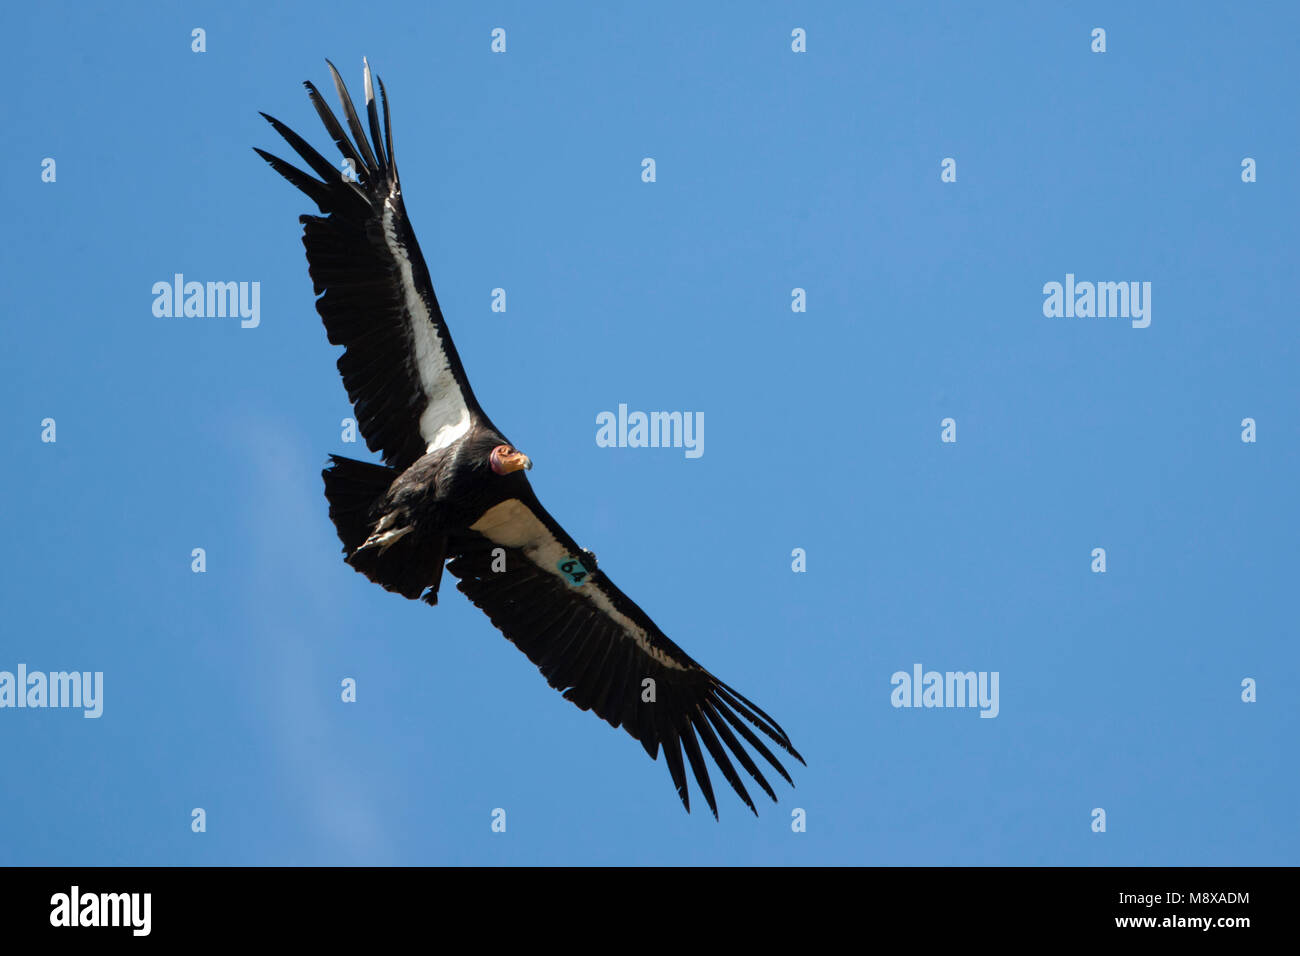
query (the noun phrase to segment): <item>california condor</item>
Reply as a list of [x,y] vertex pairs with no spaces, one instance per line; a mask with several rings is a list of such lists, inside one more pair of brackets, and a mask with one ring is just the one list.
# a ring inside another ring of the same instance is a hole
[[324,473],[325,495],[348,564],[390,591],[435,605],[444,565],[459,581],[457,586],[566,698],[630,733],[655,760],[661,746],[678,795],[689,812],[690,802],[683,752],[716,819],[717,808],[701,743],[737,794],[756,813],[732,757],[775,802],[775,794],[742,740],[789,782],[791,777],[753,728],[803,763],[782,728],[758,707],[708,672],[669,639],[639,607],[621,592],[541,505],[524,473],[532,464],[491,422],[473,394],[435,295],[430,276],[404,209],[394,154],[386,91],[380,81],[381,127],[369,65],[363,66],[368,134],[336,69],[329,64],[349,135],[311,82],[304,83],[312,103],[346,162],[337,168],[282,122],[262,114],[317,177],[257,148],[259,156],[313,201],[323,215],[300,216],[316,305],[331,343],[344,347],[337,366],[368,447],[383,456],[383,466],[334,455]]

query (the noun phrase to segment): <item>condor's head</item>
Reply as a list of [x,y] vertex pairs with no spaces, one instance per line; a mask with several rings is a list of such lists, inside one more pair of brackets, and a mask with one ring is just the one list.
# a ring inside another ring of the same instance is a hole
[[489,454],[489,463],[492,471],[498,475],[503,475],[522,470],[531,470],[532,463],[528,456],[507,444],[499,444],[493,448]]

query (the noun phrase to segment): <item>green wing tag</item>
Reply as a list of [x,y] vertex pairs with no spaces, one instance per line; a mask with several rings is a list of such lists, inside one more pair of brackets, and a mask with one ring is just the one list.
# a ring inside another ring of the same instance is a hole
[[557,567],[565,577],[571,586],[581,586],[590,573],[577,558],[567,557],[558,562]]

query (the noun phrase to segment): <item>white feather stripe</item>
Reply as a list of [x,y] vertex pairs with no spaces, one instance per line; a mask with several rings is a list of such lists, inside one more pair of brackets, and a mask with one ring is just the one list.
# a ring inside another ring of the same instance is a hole
[[426,451],[433,451],[449,446],[469,432],[472,423],[469,410],[452,373],[437,330],[432,321],[425,303],[416,286],[410,261],[405,248],[396,235],[394,206],[391,196],[385,200],[383,219],[385,240],[389,250],[398,264],[405,305],[409,318],[415,353],[414,359],[427,402],[419,422],[420,433],[426,442]]
[[653,644],[645,630],[617,609],[606,593],[590,580],[576,587],[571,586],[558,566],[567,558],[578,558],[582,556],[569,554],[533,512],[517,499],[509,499],[492,507],[470,527],[496,544],[521,550],[527,558],[539,568],[564,582],[571,592],[586,599],[613,621],[650,657],[665,667],[677,670],[687,669]]

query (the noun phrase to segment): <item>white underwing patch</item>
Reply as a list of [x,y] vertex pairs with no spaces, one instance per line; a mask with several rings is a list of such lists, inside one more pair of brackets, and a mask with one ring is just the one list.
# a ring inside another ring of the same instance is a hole
[[427,403],[419,422],[420,433],[427,443],[426,451],[431,452],[449,446],[464,436],[471,428],[470,413],[450,368],[438,331],[416,286],[410,261],[405,248],[396,236],[394,194],[385,199],[383,219],[385,242],[399,266],[400,278],[415,351],[415,362]]
[[[470,527],[497,544],[518,549],[540,569],[569,584],[558,565],[567,558],[580,556],[571,555],[529,508],[516,499],[509,499],[492,507]],[[686,670],[684,666],[653,644],[645,630],[619,611],[595,582],[588,581],[580,588],[573,588],[570,592],[588,600],[613,621],[649,656],[662,665],[677,670]]]

